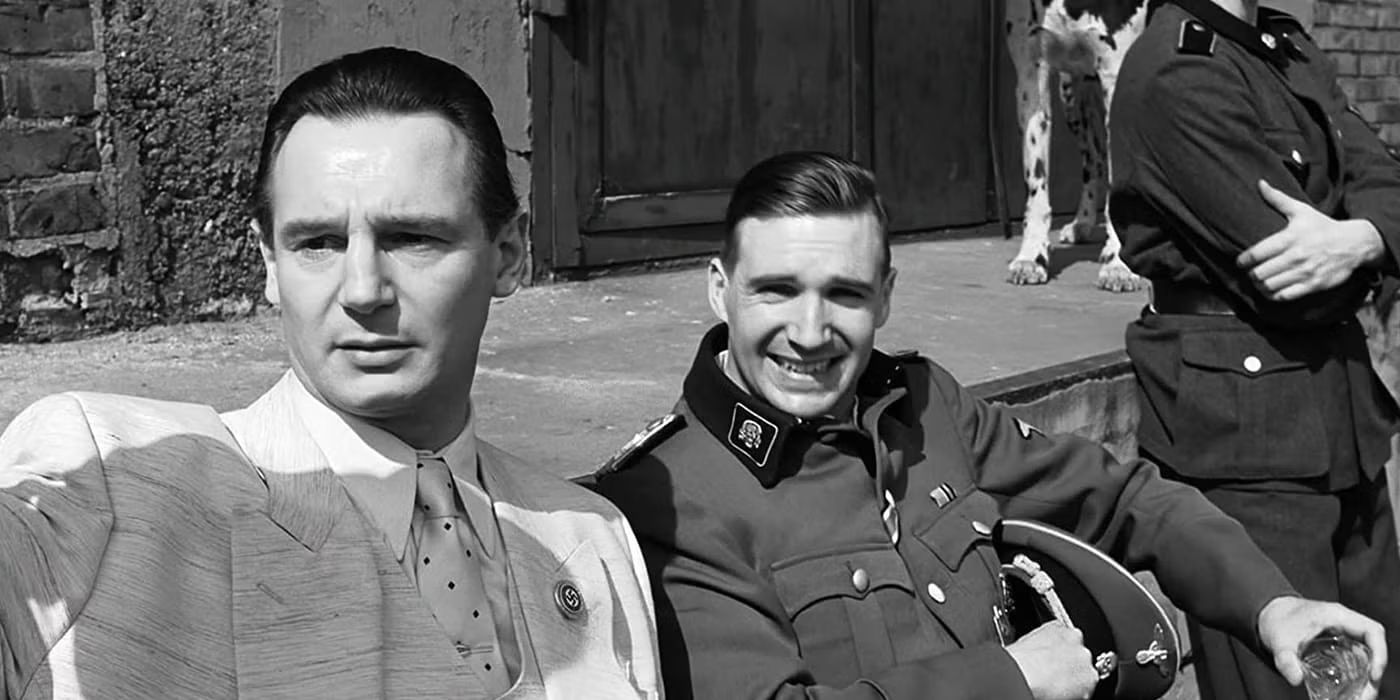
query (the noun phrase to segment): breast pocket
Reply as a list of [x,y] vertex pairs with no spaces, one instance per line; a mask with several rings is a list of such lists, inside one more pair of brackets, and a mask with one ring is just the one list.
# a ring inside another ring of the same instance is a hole
[[991,610],[1000,602],[1000,584],[996,574],[999,564],[990,536],[992,527],[1000,517],[999,508],[991,496],[979,490],[971,490],[946,506],[940,517],[915,534],[937,559],[918,571],[925,579],[918,582],[924,589],[926,603],[942,622],[966,645],[997,638]]
[[827,552],[775,564],[770,576],[797,639],[802,658],[820,683],[844,685],[895,662],[895,641],[914,637],[918,626],[912,582],[901,556],[886,544]]
[[1318,407],[1321,400],[1313,386],[1312,367],[1308,350],[1276,345],[1250,331],[1183,335],[1173,438],[1180,454],[1192,456],[1173,467],[1188,477],[1239,479],[1303,478],[1320,475],[1328,469],[1328,444]]

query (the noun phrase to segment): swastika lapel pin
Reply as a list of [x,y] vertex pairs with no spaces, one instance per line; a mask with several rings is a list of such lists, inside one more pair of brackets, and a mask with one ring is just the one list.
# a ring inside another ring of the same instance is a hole
[[557,607],[565,618],[572,620],[576,620],[585,616],[586,612],[585,602],[582,594],[574,583],[568,580],[563,580],[556,583],[554,590],[554,599]]

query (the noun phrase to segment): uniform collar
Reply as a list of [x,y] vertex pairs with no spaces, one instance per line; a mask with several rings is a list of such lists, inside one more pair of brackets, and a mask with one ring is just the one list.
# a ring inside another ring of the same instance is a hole
[[683,385],[684,398],[691,411],[710,433],[736,457],[765,488],[771,488],[793,471],[787,448],[795,436],[835,426],[858,429],[857,424],[870,422],[859,418],[873,407],[882,412],[893,402],[883,399],[904,382],[903,371],[898,361],[878,351],[873,352],[866,369],[858,381],[856,421],[844,422],[800,419],[780,410],[735,384],[725,373],[718,360],[720,353],[728,349],[727,325],[718,323],[705,334]]
[[1273,33],[1273,23],[1283,17],[1290,17],[1283,13],[1259,8],[1258,13],[1258,24],[1251,24],[1237,17],[1210,0],[1167,0],[1191,14],[1212,30],[1281,68],[1287,65],[1291,42],[1281,33]]

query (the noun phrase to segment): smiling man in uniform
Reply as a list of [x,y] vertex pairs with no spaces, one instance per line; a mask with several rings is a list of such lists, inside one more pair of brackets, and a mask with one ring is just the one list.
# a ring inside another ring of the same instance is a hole
[[1048,623],[1003,648],[994,618],[1001,591],[990,526],[1003,516],[1043,521],[1073,532],[1133,569],[1151,569],[1173,601],[1268,653],[1291,682],[1302,681],[1297,649],[1320,631],[1332,627],[1365,639],[1376,651],[1371,674],[1378,678],[1387,656],[1381,626],[1343,606],[1301,599],[1238,525],[1191,488],[1163,480],[1150,462],[1118,463],[1099,445],[1071,436],[1048,436],[973,395],[936,363],[913,354],[889,356],[874,349],[876,331],[887,321],[896,274],[891,264],[886,215],[870,170],[835,155],[797,151],[756,164],[737,184],[727,211],[727,241],[708,271],[708,301],[721,322],[702,338],[677,408],[596,473],[595,488],[619,505],[637,532],[652,577],[666,691],[671,698],[995,698],[999,700],[1087,698],[1098,678],[1078,630]]

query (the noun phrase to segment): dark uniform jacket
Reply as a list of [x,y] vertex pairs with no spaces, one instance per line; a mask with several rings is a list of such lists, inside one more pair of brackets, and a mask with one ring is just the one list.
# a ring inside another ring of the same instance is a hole
[[1343,286],[1290,302],[1270,301],[1235,263],[1238,254],[1286,226],[1286,218],[1263,200],[1256,185],[1260,179],[1335,218],[1366,218],[1379,229],[1388,251],[1382,269],[1397,269],[1393,255],[1400,250],[1400,168],[1363,120],[1349,108],[1329,61],[1291,16],[1261,8],[1258,26],[1247,24],[1208,0],[1168,0],[1154,14],[1122,64],[1111,114],[1112,188],[1109,213],[1123,244],[1123,259],[1136,272],[1154,281],[1203,293],[1223,303],[1234,315],[1146,314],[1127,331],[1127,349],[1136,366],[1144,399],[1138,439],[1144,451],[1187,478],[1233,480],[1290,480],[1311,488],[1334,489],[1354,485],[1362,472],[1374,478],[1389,455],[1389,438],[1396,430],[1395,406],[1370,367],[1363,333],[1353,317],[1379,270],[1361,270]]
[[[642,546],[655,594],[665,690],[670,698],[980,698],[1007,700],[1031,697],[1019,668],[999,644],[994,614],[999,588],[989,526],[1003,516],[1036,519],[1073,531],[1132,568],[1153,568],[1165,592],[1185,608],[1255,643],[1255,618],[1265,601],[1291,590],[1281,574],[1253,545],[1236,521],[1221,514],[1195,490],[1160,478],[1155,467],[1141,460],[1121,465],[1097,445],[1074,437],[1048,437],[999,408],[980,402],[938,365],[915,356],[896,358],[875,353],[861,379],[853,422],[798,421],[739,389],[721,370],[715,356],[728,346],[723,324],[707,333],[687,378],[670,432],[632,453],[618,470],[600,470],[595,487],[627,515]],[[896,508],[893,542],[882,513],[891,502]]]

